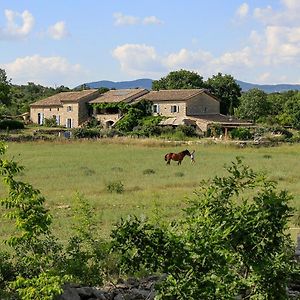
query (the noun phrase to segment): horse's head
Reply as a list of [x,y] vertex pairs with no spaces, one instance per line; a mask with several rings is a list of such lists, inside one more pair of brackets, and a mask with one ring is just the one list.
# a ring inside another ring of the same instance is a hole
[[187,149],[183,151],[184,154],[190,156],[191,156],[191,152],[190,154],[189,149],[188,151]]

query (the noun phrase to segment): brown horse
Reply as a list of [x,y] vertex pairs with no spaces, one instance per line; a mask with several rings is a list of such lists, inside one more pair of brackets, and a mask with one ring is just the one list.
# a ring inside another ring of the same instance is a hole
[[190,152],[187,150],[185,150],[179,153],[169,153],[165,155],[165,162],[166,160],[168,165],[169,165],[171,160],[178,161],[178,165],[180,165],[183,159],[186,155],[191,156]]

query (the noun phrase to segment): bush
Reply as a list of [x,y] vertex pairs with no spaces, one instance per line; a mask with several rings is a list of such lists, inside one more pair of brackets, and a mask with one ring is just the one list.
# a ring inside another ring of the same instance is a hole
[[143,172],[144,175],[155,174],[156,173],[155,170],[151,169],[145,169]]
[[179,300],[196,299],[287,299],[286,291],[288,282],[295,269],[293,257],[292,241],[286,231],[290,215],[292,210],[288,204],[291,197],[286,191],[276,191],[276,184],[242,164],[239,158],[231,166],[227,167],[228,175],[224,177],[215,177],[211,180],[202,183],[201,188],[195,193],[195,197],[190,200],[183,219],[178,221],[174,221],[169,225],[158,222],[153,223],[144,218],[131,217],[120,221],[112,232],[113,244],[113,250],[121,254],[121,269],[125,272],[137,272],[142,269],[166,274],[166,279],[159,284],[156,299],[175,299]]
[[100,138],[100,133],[99,129],[89,128],[77,128],[72,131],[73,133],[74,138]]
[[49,127],[56,127],[58,126],[57,123],[56,117],[52,117],[54,118],[45,118],[44,121],[44,126]]
[[6,252],[4,252],[0,251],[0,300],[1,298],[1,290],[5,288],[6,284],[14,278],[16,274],[15,275],[15,270],[9,254]]
[[16,120],[1,120],[0,123],[0,129],[4,130],[9,129],[9,130],[18,129],[24,129],[24,125],[23,122]]
[[187,137],[192,137],[197,136],[196,130],[193,126],[185,125],[179,125],[176,129],[177,132],[181,132]]
[[230,131],[230,134],[232,139],[243,140],[249,140],[253,138],[253,134],[251,133],[250,129],[241,127],[237,128],[235,128]]
[[114,192],[120,194],[124,192],[124,184],[120,181],[114,181],[107,183],[106,187],[108,192],[112,193]]

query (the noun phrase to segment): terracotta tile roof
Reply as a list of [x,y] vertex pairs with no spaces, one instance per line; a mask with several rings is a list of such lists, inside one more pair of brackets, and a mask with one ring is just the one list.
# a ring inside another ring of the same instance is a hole
[[74,102],[76,103],[86,99],[88,97],[95,95],[95,97],[97,96],[98,92],[98,90],[92,89],[90,90],[77,91],[67,92],[62,92],[57,94],[38,101],[31,104],[31,106],[61,106],[63,102]]
[[142,98],[147,100],[154,101],[180,101],[187,100],[197,95],[204,93],[208,94],[214,97],[215,98],[214,96],[209,93],[206,89],[180,89],[176,90],[166,90],[152,91]]
[[117,90],[111,90],[103,94],[89,102],[90,103],[103,103],[122,102],[130,102],[136,99],[137,98],[142,96],[149,92],[145,89],[119,89]]

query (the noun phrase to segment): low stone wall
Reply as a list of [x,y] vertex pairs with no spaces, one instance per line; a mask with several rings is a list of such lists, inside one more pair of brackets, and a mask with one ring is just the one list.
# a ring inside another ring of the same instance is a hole
[[56,298],[56,300],[91,300],[95,299],[100,300],[154,300],[155,294],[155,284],[164,278],[164,276],[161,277],[157,276],[151,276],[144,279],[138,280],[131,278],[126,281],[120,279],[117,284],[109,284],[103,288],[100,289],[92,287],[85,287],[73,285],[69,284],[69,285],[64,286],[64,293]]

